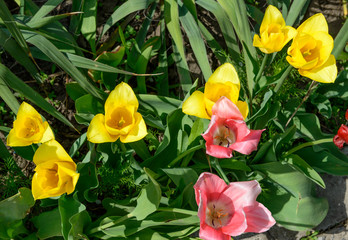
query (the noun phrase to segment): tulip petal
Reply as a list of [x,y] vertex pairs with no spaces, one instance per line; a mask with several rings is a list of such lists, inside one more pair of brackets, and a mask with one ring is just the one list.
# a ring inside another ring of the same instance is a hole
[[217,68],[211,76],[209,77],[208,82],[223,83],[231,83],[237,85],[238,89],[238,93],[240,89],[240,83],[237,72],[236,71],[232,64],[228,63],[224,63],[224,64]]
[[[242,139],[238,140],[230,146],[231,149],[247,155],[251,153],[253,151],[257,150],[258,142],[259,144],[260,138],[262,133],[265,129],[261,130],[250,130],[249,129],[250,133]],[[238,126],[242,127],[238,129],[238,131],[242,131],[243,130],[243,126],[241,125]],[[246,128],[247,128],[246,124],[245,127]]]
[[42,164],[46,162],[55,161],[60,160],[58,161],[63,161],[70,162],[74,163],[70,156],[68,154],[60,144],[55,140],[51,140],[49,141],[44,143],[40,145],[40,146],[36,151],[34,155],[33,160],[36,165]]
[[337,133],[338,136],[346,142],[347,145],[348,143],[348,127],[346,125],[342,124],[339,129]]
[[239,110],[243,117],[243,119],[246,119],[248,115],[249,111],[247,102],[241,101],[237,101],[237,103],[236,104]]
[[244,207],[245,206],[249,206],[254,204],[258,195],[261,193],[261,188],[259,184],[256,180],[252,180],[254,181],[248,181],[234,182],[230,183],[223,193],[221,193],[231,197],[235,209],[239,209]]
[[265,14],[260,27],[260,33],[264,32],[269,24],[278,24],[281,26],[285,26],[285,22],[283,17],[280,11],[275,7],[271,5],[269,5],[266,10],[265,13]]
[[315,40],[320,43],[320,61],[318,64],[318,65],[323,63],[327,61],[330,56],[334,46],[334,41],[332,37],[328,34],[324,32],[315,32],[317,33],[313,33],[312,35]]
[[335,57],[331,54],[329,58],[321,67],[309,70],[307,70],[299,69],[300,76],[301,75],[307,77],[315,81],[323,83],[333,83],[335,80],[337,76],[337,69]]
[[231,240],[231,236],[223,233],[220,229],[216,229],[206,224],[201,224],[200,227],[199,236],[201,239],[210,240]]
[[136,112],[134,116],[136,121],[132,128],[127,135],[120,135],[120,141],[124,143],[133,142],[137,141],[143,138],[147,135],[147,130],[145,122],[141,114],[137,112]]
[[201,118],[210,119],[210,117],[207,113],[204,101],[204,95],[203,93],[199,91],[195,91],[183,104],[182,109],[183,112],[188,115],[192,115]]
[[130,106],[135,106],[135,112],[138,108],[139,104],[133,90],[127,83],[121,82],[121,83],[117,85],[113,91],[111,91],[111,92],[107,99],[105,103],[105,112],[107,115],[107,112],[120,106],[120,107],[127,106],[132,105]]
[[282,48],[292,39],[297,35],[297,30],[294,28],[290,26],[286,26],[282,29],[282,33],[283,32],[285,37],[283,46]]
[[62,190],[68,194],[69,194],[73,192],[77,183],[80,174],[76,172],[76,164],[74,163],[73,165],[69,163],[63,162],[58,162],[58,173],[60,180],[58,186],[58,187],[64,189]]
[[243,209],[246,215],[247,227],[246,231],[244,232],[252,232],[259,233],[267,231],[273,226],[276,222],[272,216],[271,212],[263,205],[260,203],[256,202],[254,205],[248,206]]
[[42,120],[41,115],[36,111],[34,107],[33,107],[29,104],[23,101],[18,110],[17,116],[17,120],[19,118],[25,118],[29,117],[38,118]]
[[244,120],[243,116],[240,112],[236,104],[235,104],[230,100],[227,97],[223,96],[215,103],[212,109],[212,114],[218,116],[216,117],[227,119]]
[[320,31],[328,33],[328,25],[326,20],[323,14],[321,13],[317,13],[309,18],[300,25],[297,29],[298,32],[304,32],[308,34],[312,34],[316,32]]
[[32,142],[31,141],[27,141],[25,138],[21,138],[17,137],[14,129],[11,129],[7,137],[7,145],[12,147],[23,146],[27,146],[32,144]]
[[54,134],[47,121],[46,121],[42,123],[44,124],[43,125],[45,130],[41,140],[40,139],[40,143],[43,143],[53,139],[55,139],[55,138]]
[[102,114],[97,114],[92,120],[88,128],[87,133],[87,137],[88,141],[95,143],[114,142],[118,139],[119,135],[110,135],[105,126],[105,116]]
[[244,233],[248,226],[247,227],[247,222],[245,214],[243,211],[244,210],[239,209],[239,210],[234,212],[232,217],[227,225],[222,227],[221,230],[224,234],[231,236],[237,236],[242,234],[243,233]]

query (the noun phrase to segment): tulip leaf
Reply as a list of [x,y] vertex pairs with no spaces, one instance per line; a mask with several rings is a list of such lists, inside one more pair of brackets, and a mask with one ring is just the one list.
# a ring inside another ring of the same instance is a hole
[[32,21],[33,22],[39,21],[49,13],[55,8],[63,1],[61,0],[48,0],[44,5],[39,8],[39,9],[31,19],[28,23],[29,25]]
[[242,161],[235,159],[231,158],[229,159],[223,159],[219,160],[219,163],[221,167],[225,169],[240,170],[248,172],[251,171],[251,170],[244,161]]
[[33,161],[33,157],[37,148],[37,146],[35,145],[29,145],[31,146],[17,147],[11,147],[14,149],[15,153],[27,160]]
[[32,220],[35,226],[38,230],[37,235],[40,239],[46,239],[52,237],[58,236],[62,236],[61,227],[61,219],[60,215],[59,210],[60,209],[56,208],[50,211],[41,213],[40,215],[36,217]]
[[58,207],[61,219],[61,227],[62,234],[65,240],[72,239],[80,238],[83,234],[83,227],[91,223],[91,219],[88,214],[84,205],[78,201],[77,194],[70,195],[65,195],[61,197],[58,202]]
[[20,105],[19,104],[16,98],[4,81],[0,75],[0,96],[10,109],[15,113],[17,113]]
[[75,101],[80,97],[81,97],[87,94],[87,92],[76,82],[72,82],[65,84],[66,90],[71,99]]
[[328,98],[333,98],[335,97],[340,98],[347,101],[348,99],[348,81],[346,81],[348,78],[348,70],[344,70],[339,73],[339,74],[334,83],[324,84],[319,85],[318,90],[317,88],[316,92],[321,94]]
[[154,114],[155,116],[162,117],[162,114],[167,115],[174,111],[178,109],[182,102],[179,100],[172,98],[155,95],[145,94],[139,94],[137,97],[139,101],[140,108]]
[[69,151],[69,154],[72,159],[77,152],[82,146],[86,141],[87,139],[87,133],[83,133],[72,145]]
[[323,95],[316,93],[312,93],[310,97],[310,100],[312,104],[318,108],[320,114],[326,117],[327,118],[331,118],[332,113],[332,109],[330,101]]
[[338,58],[341,53],[345,47],[348,40],[348,24],[346,20],[343,26],[340,30],[336,37],[335,36],[334,44],[334,48],[332,52],[332,54],[336,57],[334,58]]
[[135,216],[138,221],[141,220],[145,219],[148,215],[156,211],[159,205],[161,197],[161,189],[159,185],[153,177],[151,176],[146,168],[144,168],[145,172],[147,175],[149,179],[149,183],[142,189],[137,199],[137,204],[135,208],[130,214],[133,216]]
[[287,164],[276,162],[269,163],[252,165],[253,169],[263,172],[271,182],[262,182],[263,186],[263,191],[258,199],[261,202],[272,212],[272,215],[279,224],[288,229],[298,231],[305,230],[317,226],[325,217],[328,211],[328,203],[326,199],[313,196],[314,188],[313,182],[302,173],[293,168]]
[[22,220],[26,217],[27,213],[32,206],[34,206],[35,201],[34,200],[31,191],[27,188],[20,188],[17,194],[4,200],[0,202],[0,238],[5,239],[13,238],[16,233],[22,232],[23,227]]
[[94,54],[96,51],[96,45],[95,41],[96,35],[96,24],[97,4],[97,0],[87,0],[83,1],[83,15],[81,28],[81,32],[86,39],[89,43]]
[[80,124],[84,124],[89,125],[90,122],[95,115],[99,113],[103,113],[104,111],[104,105],[101,100],[89,94],[87,94],[83,96],[78,98],[75,102],[76,113],[75,118]]
[[[150,59],[153,46],[149,46],[142,52],[137,61],[135,65],[135,72],[138,73],[142,74],[146,72],[147,66]],[[137,88],[139,93],[146,94],[147,92],[145,80],[145,77],[143,76],[137,76]]]

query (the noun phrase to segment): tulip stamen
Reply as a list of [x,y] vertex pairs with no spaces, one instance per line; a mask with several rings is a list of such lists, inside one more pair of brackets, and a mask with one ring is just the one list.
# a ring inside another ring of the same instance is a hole
[[217,128],[213,135],[214,143],[216,145],[222,146],[224,147],[228,147],[236,141],[236,138],[234,132],[227,126],[224,125]]
[[[208,204],[206,217],[206,221],[208,224],[209,225],[214,228],[219,228],[223,226],[227,223],[229,213],[221,206],[217,207],[216,206],[214,203],[210,203],[212,204]],[[217,204],[220,205],[222,204]]]

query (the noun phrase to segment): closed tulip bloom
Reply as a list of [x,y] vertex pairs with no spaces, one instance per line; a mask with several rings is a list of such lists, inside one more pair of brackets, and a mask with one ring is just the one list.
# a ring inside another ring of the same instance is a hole
[[271,53],[281,51],[284,46],[296,35],[296,30],[290,26],[286,26],[284,19],[280,11],[276,7],[269,5],[266,10],[265,14],[260,27],[260,36],[254,34],[253,46],[257,47],[263,52],[268,54]]
[[251,130],[247,127],[242,115],[234,103],[225,97],[221,97],[215,104],[212,110],[213,116],[206,132],[202,135],[206,142],[206,153],[214,157],[221,158],[231,158],[234,150],[243,154],[249,154],[257,148],[261,135],[264,130]]
[[199,238],[207,240],[230,240],[232,236],[238,236],[245,232],[253,232],[260,233],[268,230],[276,223],[270,211],[263,205],[255,200],[260,193],[261,189],[259,183],[256,181],[233,182],[228,185],[220,178],[213,174],[205,172],[201,174],[194,187],[195,191],[195,196],[198,207],[198,216],[200,220],[200,227]]
[[144,119],[141,114],[137,112],[139,104],[137,99],[131,87],[123,82],[116,86],[107,99],[105,105],[105,115],[101,114],[97,114],[92,120],[87,131],[87,137],[89,141],[95,143],[114,142],[120,138],[120,141],[124,143],[137,141],[143,138],[147,135],[147,130]]
[[41,199],[51,197],[56,197],[61,195],[65,193],[69,194],[73,192],[75,188],[77,182],[79,178],[79,173],[76,172],[76,164],[66,152],[62,146],[55,140],[50,140],[50,141],[43,143],[36,151],[33,158],[34,163],[36,164],[35,173],[32,180],[32,192],[34,199]]
[[7,145],[12,147],[21,146],[26,146],[30,145],[34,143],[42,143],[54,139],[54,135],[47,121],[43,121],[41,116],[32,106],[25,102],[20,105],[17,115],[16,119],[13,124],[13,127],[10,132],[7,138]]
[[216,69],[214,73],[210,77],[207,82],[204,89],[204,94],[200,91],[196,91],[183,103],[182,110],[185,114],[196,116],[201,118],[210,119],[212,115],[212,108],[216,101],[220,99],[223,95],[229,99],[238,106],[239,110],[242,114],[245,119],[248,114],[248,108],[247,103],[239,100],[240,82],[236,71],[232,64],[226,63]]
[[298,68],[300,75],[307,77],[315,81],[325,83],[333,83],[337,76],[337,70],[335,57],[331,53],[334,46],[334,41],[328,32],[328,25],[324,16],[319,12],[308,19],[299,26],[297,30],[298,32],[287,52],[289,56],[286,58],[289,63],[296,68]]

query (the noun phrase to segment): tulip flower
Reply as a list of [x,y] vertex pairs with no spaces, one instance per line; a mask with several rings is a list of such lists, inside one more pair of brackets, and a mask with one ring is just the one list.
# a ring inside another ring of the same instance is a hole
[[234,150],[244,154],[249,154],[257,148],[261,135],[264,130],[251,130],[247,127],[242,115],[236,105],[226,97],[222,97],[214,104],[212,111],[213,116],[206,132],[202,135],[206,142],[206,154],[219,158],[231,158]]
[[206,240],[230,240],[232,236],[236,236],[246,232],[253,232],[260,233],[268,230],[276,223],[270,212],[263,204],[256,201],[257,196],[260,194],[261,190],[259,183],[255,180],[251,181],[237,182],[233,182],[228,185],[220,178],[213,174],[205,172],[201,174],[194,187],[196,200],[198,207],[198,216],[200,220],[200,228],[199,237]]
[[275,52],[281,51],[284,46],[296,35],[296,30],[290,26],[286,26],[285,21],[280,11],[276,7],[269,5],[266,10],[265,14],[260,27],[260,36],[254,34],[253,46],[258,47],[263,53],[269,54]]
[[309,18],[298,27],[297,32],[298,32],[287,52],[289,56],[286,57],[287,61],[293,66],[298,69],[300,75],[307,77],[315,81],[325,83],[333,83],[337,76],[337,70],[335,57],[331,54],[334,44],[333,38],[328,34],[328,25],[323,14],[319,13]]
[[56,197],[61,195],[65,193],[69,194],[73,192],[75,188],[77,182],[79,178],[79,173],[76,173],[76,164],[67,153],[64,149],[56,140],[51,140],[40,145],[40,146],[36,151],[33,158],[34,163],[36,164],[35,173],[32,180],[32,192],[34,199],[41,199],[51,197]]
[[25,102],[23,102],[20,106],[18,110],[17,117],[13,124],[13,128],[11,129],[7,138],[7,145],[13,147],[22,146],[26,146],[30,145],[34,143],[42,143],[54,139],[54,135],[47,121],[43,121],[41,116],[32,106]]
[[242,114],[245,119],[248,114],[248,108],[247,103],[242,101],[238,101],[240,88],[240,82],[236,71],[232,64],[228,63],[225,63],[215,70],[208,80],[205,86],[204,93],[200,91],[196,91],[183,103],[182,110],[185,114],[196,116],[201,118],[210,119],[212,115],[212,108],[216,101],[220,99],[223,95],[229,99],[238,106],[239,110]]
[[144,119],[141,114],[137,112],[139,104],[137,99],[131,87],[123,82],[116,86],[107,99],[105,105],[105,115],[101,114],[97,114],[92,120],[87,131],[87,137],[89,141],[95,143],[114,142],[120,138],[120,141],[124,143],[137,141],[143,138],[147,135],[147,130]]

